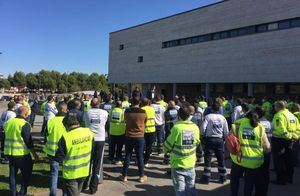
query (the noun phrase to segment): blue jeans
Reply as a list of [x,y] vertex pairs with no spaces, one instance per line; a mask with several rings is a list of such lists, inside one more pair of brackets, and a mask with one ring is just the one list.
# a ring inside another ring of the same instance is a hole
[[161,154],[162,152],[162,147],[164,140],[164,125],[157,125],[155,126],[156,130],[157,144],[157,148],[158,154]]
[[58,179],[59,169],[59,162],[57,162],[54,160],[50,160],[50,176],[51,174],[50,179],[51,177],[50,186],[50,194],[48,195],[53,196],[55,196],[56,195]]
[[176,195],[177,196],[196,196],[195,181],[196,174],[195,172],[195,168],[186,169],[182,169],[172,168],[171,171],[172,179]]
[[140,138],[134,138],[126,137],[125,142],[125,151],[126,153],[124,162],[122,175],[125,176],[127,176],[128,170],[130,164],[130,160],[134,149],[136,154],[138,166],[139,174],[140,178],[142,176],[144,176],[144,165],[143,154],[144,144],[145,142],[144,137]]

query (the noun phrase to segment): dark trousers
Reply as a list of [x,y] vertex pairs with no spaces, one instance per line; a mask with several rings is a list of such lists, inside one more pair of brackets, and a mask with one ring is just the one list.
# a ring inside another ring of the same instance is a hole
[[291,140],[287,140],[273,137],[272,140],[272,148],[274,165],[276,170],[276,173],[277,181],[281,183],[292,182],[293,180],[294,167],[293,162],[293,153],[292,149],[293,147],[293,143]]
[[210,137],[205,139],[204,156],[205,165],[204,169],[204,173],[203,175],[208,177],[209,179],[211,175],[211,162],[213,154],[217,157],[218,165],[218,172],[220,176],[225,177],[226,175],[226,171],[224,159],[224,142],[222,138],[214,138]]
[[80,178],[76,179],[64,179],[64,191],[63,196],[79,196],[81,192],[85,179],[86,178]]
[[144,164],[147,164],[150,158],[150,156],[152,152],[152,146],[155,140],[155,132],[151,133],[146,133],[144,134],[145,142],[145,149],[144,160]]
[[298,138],[297,143],[296,141],[293,145],[293,150],[292,148],[293,152],[293,163],[295,167],[299,167],[299,159],[300,145],[300,141]]
[[255,192],[254,196],[267,196],[268,194],[269,181],[270,181],[269,171],[270,165],[271,153],[265,153],[264,156],[264,162],[260,168],[259,169],[259,175],[257,179],[256,178],[255,188]]
[[31,112],[30,119],[30,123],[32,127],[34,126],[35,116],[36,118],[36,113],[35,112]]
[[94,192],[96,192],[98,187],[98,185],[103,179],[103,163],[104,149],[105,141],[95,141],[93,145],[92,151],[91,154],[91,163],[90,165],[91,169],[91,173],[89,177],[86,180],[85,184],[89,184],[89,189]]
[[124,143],[125,137],[125,135],[116,136],[112,135],[110,135],[109,141],[109,160],[113,161],[114,159],[115,161],[115,154],[116,156],[116,161],[121,161],[123,160],[122,151]]
[[[31,178],[32,172],[33,164],[30,153],[29,155],[24,156],[20,157],[16,157],[10,156],[9,159],[9,178],[10,194],[11,196],[22,195],[22,196],[27,194],[27,188],[29,184]],[[21,188],[19,192],[19,194],[17,194],[16,185],[16,179],[19,169],[21,172],[22,177],[21,180]]]
[[0,148],[1,154],[0,153],[2,159],[3,157],[4,159],[4,144],[5,134],[3,130],[0,130],[0,140],[1,144]]
[[249,169],[238,165],[233,162],[232,165],[231,169],[230,182],[231,193],[229,194],[232,196],[238,196],[239,188],[239,183],[240,177],[241,179],[244,173],[244,181],[245,179],[244,187],[244,191],[243,196],[252,196],[252,194],[254,187],[255,182],[259,173],[259,168],[257,169]]
[[162,152],[162,147],[164,139],[164,125],[157,125],[155,126],[156,130],[157,146],[157,150],[158,154],[161,154]]
[[144,176],[144,165],[143,154],[144,144],[145,142],[144,137],[140,138],[136,138],[126,137],[125,142],[125,149],[126,153],[124,162],[123,167],[122,175],[125,176],[127,176],[128,170],[130,164],[130,160],[134,149],[134,150],[136,154],[138,166],[139,174],[140,178],[142,176]]

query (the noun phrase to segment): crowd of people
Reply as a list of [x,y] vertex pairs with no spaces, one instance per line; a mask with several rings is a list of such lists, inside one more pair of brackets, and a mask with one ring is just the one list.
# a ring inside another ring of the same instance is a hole
[[[272,182],[278,185],[284,185],[293,183],[293,168],[299,166],[300,106],[298,99],[288,100],[256,99],[252,97],[242,98],[231,98],[219,97],[206,99],[202,96],[192,99],[188,99],[184,96],[176,96],[166,103],[163,95],[151,93],[144,97],[139,90],[135,89],[130,97],[125,94],[121,97],[109,95],[103,96],[96,92],[93,96],[85,94],[79,94],[64,96],[49,95],[45,101],[41,101],[38,97],[15,96],[7,105],[8,109],[2,114],[0,122],[1,134],[1,163],[9,165],[9,186],[11,195],[26,195],[32,172],[33,165],[32,156],[36,160],[40,159],[35,150],[31,134],[35,119],[35,115],[41,112],[44,118],[41,133],[44,137],[44,144],[43,151],[49,158],[50,175],[49,189],[51,195],[56,195],[59,176],[59,166],[62,165],[63,195],[77,196],[83,191],[90,194],[96,194],[99,183],[103,182],[103,165],[105,144],[107,140],[109,154],[107,158],[110,164],[123,165],[119,179],[126,183],[128,179],[128,169],[133,158],[138,167],[138,181],[142,183],[147,181],[147,176],[144,168],[150,167],[152,157],[154,153],[164,158],[162,164],[169,165],[175,192],[177,196],[186,195],[196,195],[196,175],[195,168],[197,163],[204,162],[204,169],[199,183],[208,184],[212,181],[211,168],[213,155],[217,160],[219,177],[217,181],[222,184],[227,181],[227,172],[225,163],[226,157],[231,157],[230,196],[237,196],[239,191],[239,180],[244,177],[244,185],[243,196],[266,196],[268,192],[270,164],[272,159],[277,178]],[[237,154],[227,150],[225,143],[230,142],[230,136],[234,136],[239,142],[239,150]],[[20,169],[22,175],[20,191],[16,191],[16,175]]]

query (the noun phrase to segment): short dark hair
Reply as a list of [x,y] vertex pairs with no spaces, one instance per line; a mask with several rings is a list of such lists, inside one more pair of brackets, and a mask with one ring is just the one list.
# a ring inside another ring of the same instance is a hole
[[77,120],[77,115],[76,113],[68,112],[64,119],[63,120],[63,124],[67,129],[72,126],[77,125],[79,125],[78,118]]
[[211,108],[213,112],[218,112],[220,109],[220,105],[218,103],[214,103],[211,107]]
[[131,100],[131,104],[134,105],[139,105],[140,104],[140,100],[137,98],[132,98]]
[[184,105],[181,107],[180,108],[178,112],[178,116],[179,116],[181,120],[185,120],[189,118],[191,110],[190,112],[190,110],[189,106],[185,105]]
[[262,118],[265,114],[265,110],[260,106],[259,106],[255,108],[255,112],[258,114],[259,118]]
[[49,95],[47,98],[47,101],[50,101],[54,99],[53,95]]
[[10,101],[7,105],[8,109],[9,110],[13,109],[15,107],[16,103],[14,101]]

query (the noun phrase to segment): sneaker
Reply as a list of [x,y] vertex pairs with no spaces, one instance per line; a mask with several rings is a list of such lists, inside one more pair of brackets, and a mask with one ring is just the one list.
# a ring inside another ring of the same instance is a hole
[[219,179],[219,183],[224,184],[227,180],[225,176],[220,176]]
[[120,175],[119,178],[121,181],[126,182],[127,182],[128,178],[127,180],[127,176]]
[[149,168],[149,164],[148,163],[144,165],[145,168]]
[[202,175],[201,180],[200,178],[200,183],[205,184],[207,184],[208,186],[209,182],[209,177]]
[[116,161],[115,164],[118,165],[122,165],[122,161]]
[[139,182],[142,183],[146,181],[147,181],[147,176],[145,175],[140,177],[139,178]]

